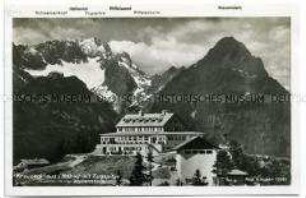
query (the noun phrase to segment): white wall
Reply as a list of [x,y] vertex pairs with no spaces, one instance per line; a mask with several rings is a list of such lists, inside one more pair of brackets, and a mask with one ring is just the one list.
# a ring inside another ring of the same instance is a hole
[[[146,156],[149,152],[148,145],[146,144],[99,144],[95,146],[97,147],[96,148],[92,154],[97,155],[104,155],[103,150],[104,146],[106,148],[106,152],[110,152],[109,153],[112,151],[117,152],[119,151],[119,147],[121,147],[123,154],[125,148],[129,148],[133,147],[138,149],[132,152],[132,155],[136,154],[137,150],[138,151],[144,156]],[[152,149],[152,152],[153,156],[158,156],[161,151],[162,153],[162,145],[158,144],[152,144],[150,145],[155,147],[155,149]]]
[[203,178],[203,176],[207,177],[207,181],[209,185],[213,185],[213,180],[214,174],[212,173],[213,169],[213,165],[215,164],[216,160],[217,152],[215,151],[214,150],[212,154],[192,154],[178,153],[176,156],[177,164],[177,168],[178,174],[182,181],[184,183],[186,178],[192,178],[194,175],[197,169],[199,169]]

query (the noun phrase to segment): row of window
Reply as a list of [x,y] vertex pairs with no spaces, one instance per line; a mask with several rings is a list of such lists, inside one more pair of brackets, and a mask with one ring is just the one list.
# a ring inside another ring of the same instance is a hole
[[[147,136],[129,136],[125,137],[117,137],[116,139],[112,138],[101,138],[101,142],[114,142],[115,140],[118,141],[140,141],[138,140],[144,141],[148,141],[149,139],[149,137]],[[166,138],[170,141],[183,141],[187,139],[185,135],[176,135],[174,136],[169,136]],[[151,139],[159,140],[163,141],[164,139],[163,137],[155,138],[156,137],[151,137]]]
[[119,147],[119,150],[116,149],[118,148],[114,147],[109,147],[109,151],[114,152],[115,151],[141,151],[145,149],[146,148],[138,147],[121,147],[123,148]]
[[179,141],[186,140],[186,136],[182,135],[176,135],[174,136],[168,136],[167,140],[168,139],[170,141]]
[[117,130],[119,132],[128,132],[143,131],[163,131],[163,128],[161,127],[118,127]]
[[132,141],[139,140],[145,140],[145,141],[149,139],[148,136],[130,136],[128,137],[118,137],[117,140],[124,140],[122,141],[129,140],[134,140]]
[[[126,137],[117,137],[116,139],[112,138],[101,138],[101,144],[106,144],[125,143],[129,142],[136,143],[145,143],[149,142],[149,137],[147,136],[130,136]],[[164,137],[150,137],[152,143],[160,142],[164,142]]]
[[119,137],[118,136],[117,141],[130,141],[143,140],[148,141],[149,138],[146,136],[142,137],[144,136],[138,137],[140,136],[130,136],[128,137]]
[[184,153],[187,154],[211,154],[214,152],[211,150],[185,150]]
[[[149,140],[149,136],[128,136],[126,137],[109,138],[101,138],[101,141],[116,141],[114,140],[119,141],[126,141],[130,140],[132,141],[141,140],[145,140],[145,141]],[[158,140],[164,140],[164,137],[150,137],[153,141],[153,139]]]
[[150,143],[147,141],[119,141],[114,143],[103,141],[100,143],[104,145],[105,144],[141,144]]
[[128,123],[132,122],[130,123],[141,122],[145,122],[143,123],[152,122],[162,122],[163,120],[163,118],[140,118],[132,119],[127,118],[123,119],[124,122]]

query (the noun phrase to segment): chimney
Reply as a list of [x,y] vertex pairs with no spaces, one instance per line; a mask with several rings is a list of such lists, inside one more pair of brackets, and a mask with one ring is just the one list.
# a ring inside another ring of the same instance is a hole
[[140,116],[144,116],[144,112],[141,110],[140,109],[139,114]]
[[168,114],[168,110],[162,110],[162,115],[166,115],[167,112]]

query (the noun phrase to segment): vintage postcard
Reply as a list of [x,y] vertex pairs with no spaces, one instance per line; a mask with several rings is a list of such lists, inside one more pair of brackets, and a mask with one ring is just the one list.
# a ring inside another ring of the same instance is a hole
[[243,194],[297,194],[298,178],[297,158],[293,155],[297,150],[297,131],[295,113],[292,109],[291,93],[295,88],[291,78],[295,62],[292,51],[295,23],[296,18],[290,6],[279,6],[271,13],[271,8],[252,8],[235,5],[220,5],[203,8],[195,5],[188,7],[155,5],[150,6],[129,4],[115,5],[110,4],[96,7],[87,6],[41,7],[14,7],[7,13],[6,50],[6,126],[5,136],[6,144],[6,190],[9,195],[160,195]]

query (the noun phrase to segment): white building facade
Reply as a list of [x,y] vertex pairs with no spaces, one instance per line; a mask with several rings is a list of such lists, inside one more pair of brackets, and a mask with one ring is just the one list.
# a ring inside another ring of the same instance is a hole
[[216,175],[213,171],[217,158],[217,154],[219,149],[215,146],[211,144],[201,137],[195,137],[181,144],[174,148],[177,152],[176,157],[176,165],[178,176],[182,183],[187,184],[191,181],[194,176],[196,171],[199,170],[201,175],[201,177],[205,177],[208,184],[210,186],[214,185],[214,179]]
[[127,114],[120,120],[116,126],[117,131],[113,133],[100,134],[100,143],[96,147],[94,154],[99,155],[134,155],[138,152],[144,154],[150,151],[155,155],[168,151],[183,142],[197,136],[203,136],[204,132],[184,131],[184,126],[181,122],[180,119],[173,114],[163,110],[161,113],[147,113],[147,114],[140,112],[137,114]]

